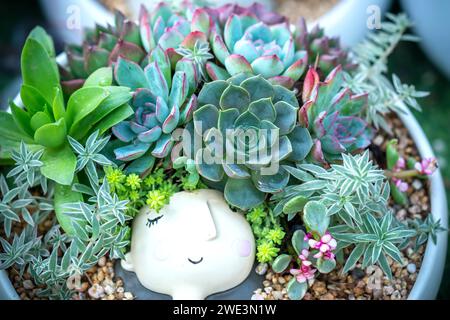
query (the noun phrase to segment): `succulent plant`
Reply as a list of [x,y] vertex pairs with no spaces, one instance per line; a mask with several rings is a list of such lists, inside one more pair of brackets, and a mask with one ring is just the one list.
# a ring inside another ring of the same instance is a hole
[[[77,141],[81,141],[86,138],[88,134],[98,130],[101,135],[116,124],[129,117],[132,113],[132,109],[127,103],[132,97],[128,88],[111,86],[113,79],[112,68],[99,69],[88,78],[82,88],[71,95],[66,105],[63,97],[54,50],[53,42],[44,30],[38,27],[32,31],[26,42],[22,52],[22,68],[23,84],[21,90],[21,99],[26,108],[22,108],[11,102],[11,114],[6,113],[1,117],[2,121],[15,123],[16,130],[26,137],[24,141],[29,144],[38,146],[43,149],[41,173],[46,177],[62,185],[71,185],[73,181],[76,167],[76,157],[69,145],[68,140],[69,135]],[[16,132],[10,134],[16,136]]]
[[317,25],[310,31],[308,31],[305,19],[302,16],[299,20],[294,33],[295,37],[295,42],[297,50],[304,50],[308,52],[309,62],[310,65],[315,65],[317,61],[317,66],[324,74],[328,74],[333,69],[339,65],[341,65],[344,70],[350,71],[356,68],[356,66],[351,60],[349,56],[348,51],[342,48],[338,37],[327,37],[325,34],[324,29]]
[[197,104],[197,97],[193,93],[197,85],[196,70],[192,61],[188,60],[180,60],[172,77],[171,65],[167,54],[162,47],[158,46],[152,52],[149,65],[143,70],[139,65],[131,61],[119,58],[115,70],[116,80],[118,84],[131,88],[135,92],[132,104],[136,114],[132,120],[122,122],[113,128],[114,135],[126,144],[114,150],[117,159],[126,162],[134,161],[128,166],[128,171],[143,174],[147,173],[154,163],[154,158],[165,158],[170,152],[174,144],[172,133],[175,129],[189,121]]
[[61,66],[62,83],[65,93],[69,94],[83,85],[85,79],[96,70],[100,68],[109,66],[118,60],[119,55],[140,64],[146,55],[146,50],[142,45],[139,28],[137,24],[129,20],[120,12],[116,12],[115,17],[115,26],[104,27],[97,25],[94,30],[86,30],[86,35],[82,45],[70,45],[66,47],[67,61],[67,66]]
[[272,25],[289,22],[287,18],[274,12],[268,11],[265,6],[260,3],[254,2],[253,4],[247,7],[243,7],[237,4],[226,4],[217,8],[206,8],[207,11],[216,23],[223,27],[228,19],[232,14],[250,16],[252,16],[259,20],[268,25]]
[[[224,186],[225,197],[230,204],[243,210],[247,210],[262,203],[267,193],[280,192],[288,183],[289,175],[283,168],[276,166],[282,161],[302,161],[308,154],[313,144],[308,130],[297,125],[298,102],[294,93],[284,87],[272,84],[260,75],[238,74],[227,81],[219,80],[205,84],[198,97],[199,109],[194,112],[194,124],[195,134],[203,136],[204,147],[194,151],[198,171],[205,181]],[[209,153],[213,153],[216,161],[212,163],[207,158]]]
[[314,68],[310,68],[306,76],[303,91],[303,101],[305,102],[299,112],[299,122],[305,127],[310,129],[315,139],[315,143],[312,154],[315,159],[321,163],[332,162],[340,160],[342,153],[350,153],[367,148],[370,144],[372,136],[372,130],[366,121],[360,118],[361,113],[367,106],[368,102],[368,98],[367,94],[355,95],[347,88],[343,88],[343,81],[344,81],[342,69],[339,65],[330,73],[324,82],[320,82],[318,73]]
[[[173,68],[180,59],[185,58],[194,61],[199,73],[202,73],[206,61],[214,57],[209,52],[209,43],[208,38],[213,27],[212,20],[204,8],[197,8],[193,5],[190,5],[188,10],[183,13],[175,11],[165,2],[160,2],[150,14],[143,5],[141,8],[140,21],[140,30],[142,42],[145,49],[149,52],[159,46],[169,55]],[[186,15],[193,15],[188,19]]]
[[220,27],[215,28],[211,35],[212,48],[216,57],[225,69],[209,61],[206,66],[209,76],[214,80],[225,80],[229,77],[243,72],[261,75],[273,83],[291,88],[296,81],[300,79],[306,68],[308,56],[306,51],[296,51],[293,35],[287,22],[273,25],[268,25],[254,15],[246,14],[231,14],[224,26],[222,32]]

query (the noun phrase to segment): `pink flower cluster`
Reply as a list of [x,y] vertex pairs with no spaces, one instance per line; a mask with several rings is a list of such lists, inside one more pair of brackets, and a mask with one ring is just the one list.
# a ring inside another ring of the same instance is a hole
[[437,168],[437,163],[436,159],[432,158],[425,158],[427,159],[422,159],[422,161],[416,163],[414,168],[422,175],[426,175],[429,176],[433,174]]
[[301,261],[301,264],[299,269],[291,269],[290,272],[292,275],[296,277],[296,279],[299,283],[303,283],[314,278],[314,275],[317,270],[312,268],[312,262],[308,260],[309,252],[307,249],[304,249],[299,257]]
[[[392,180],[395,185],[399,190],[401,192],[405,192],[407,191],[409,187],[408,183],[407,183],[400,179],[394,177]],[[393,169],[394,172],[398,172],[406,168],[406,162],[404,158],[400,157],[395,166]]]
[[[323,237],[318,241],[313,238],[312,234],[309,233],[305,236],[304,241],[307,241],[309,246],[311,250],[315,250],[319,251],[312,257],[316,259],[323,258],[329,260],[335,260],[335,255],[332,251],[336,250],[337,244],[336,240],[327,231]],[[307,249],[303,249],[299,257],[301,264],[299,269],[291,269],[290,272],[296,278],[299,283],[303,283],[314,278],[314,274],[318,271],[312,267],[312,262],[308,258],[311,252]]]
[[323,235],[319,241],[317,241],[309,234],[304,238],[308,238],[308,243],[311,249],[312,249],[318,250],[318,254],[317,252],[313,257],[317,259],[322,258],[329,260],[334,260],[335,256],[333,252],[336,248],[337,247],[337,243],[335,239],[333,238],[329,232],[326,232],[324,236]]

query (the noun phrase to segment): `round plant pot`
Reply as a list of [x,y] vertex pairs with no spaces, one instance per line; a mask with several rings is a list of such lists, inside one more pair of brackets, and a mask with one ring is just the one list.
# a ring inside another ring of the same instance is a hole
[[424,0],[401,0],[402,8],[407,12],[414,24],[414,30],[421,39],[420,44],[428,56],[439,69],[450,79],[450,62],[447,55],[450,51],[450,35],[448,31],[450,28],[450,20],[447,18],[450,11],[450,1],[446,0],[436,0],[431,2]]
[[[416,281],[408,299],[413,300],[428,300],[436,298],[440,285],[444,269],[447,249],[448,232],[440,232],[437,236],[437,241],[435,245],[430,239],[427,243],[421,267]],[[436,222],[440,219],[442,227],[447,228],[448,223],[447,200],[442,175],[438,169],[430,178],[431,186],[430,194],[431,202],[431,212]],[[408,130],[412,138],[415,143],[422,158],[428,158],[435,157],[429,141],[413,114],[408,111],[404,114],[399,115],[405,126]],[[6,271],[0,270],[0,300],[17,300],[19,297],[9,279]],[[66,56],[62,54],[57,57],[57,62],[64,65],[67,61]],[[14,101],[19,106],[23,106],[19,94]]]
[[[97,0],[40,0],[44,13],[61,40],[67,43],[80,43],[82,40],[82,30],[86,27],[94,27],[96,22],[103,25],[113,22],[113,15]],[[367,21],[372,11],[368,12],[368,8],[379,8],[381,16],[389,9],[392,0],[340,0],[331,10],[317,20],[308,24],[312,27],[318,24],[323,27],[328,35],[333,36],[339,36],[344,45],[350,47],[355,45],[363,40],[369,30],[367,26]],[[269,9],[274,9],[275,5],[273,0],[220,0],[219,3],[227,3],[234,2],[246,6],[254,2],[259,2],[265,5]],[[130,6],[132,12],[138,12],[139,8],[141,2],[150,4],[158,2],[160,0],[132,0]]]

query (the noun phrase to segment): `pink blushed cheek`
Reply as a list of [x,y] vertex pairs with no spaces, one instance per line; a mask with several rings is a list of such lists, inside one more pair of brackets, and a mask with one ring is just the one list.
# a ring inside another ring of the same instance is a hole
[[233,244],[233,247],[237,255],[244,258],[249,257],[251,253],[251,242],[247,240],[235,240]]

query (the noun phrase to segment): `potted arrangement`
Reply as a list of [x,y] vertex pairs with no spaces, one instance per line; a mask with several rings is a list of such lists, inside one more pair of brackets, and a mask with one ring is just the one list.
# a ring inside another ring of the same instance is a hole
[[0,297],[14,299],[134,299],[131,282],[140,283],[142,291],[169,295],[176,299],[204,299],[241,286],[257,275],[263,277],[250,294],[239,299],[415,299],[434,298],[441,280],[446,248],[447,213],[442,181],[427,141],[407,107],[420,108],[416,99],[427,95],[393,77],[392,84],[386,77],[386,61],[396,42],[409,38],[405,33],[410,24],[405,15],[390,16],[380,32],[349,53],[337,46],[316,46],[329,40],[320,32],[312,35],[301,25],[293,30],[285,18],[274,13],[226,6],[217,8],[201,7],[186,2],[178,9],[162,2],[150,13],[143,5],[138,24],[117,13],[114,26],[100,27],[87,33],[83,46],[67,46],[65,56],[56,57],[53,42],[42,28],[33,29],[22,51],[23,85],[18,99],[10,102],[10,112],[0,112],[0,154],[1,158],[0,193],[1,252],[0,257]]

